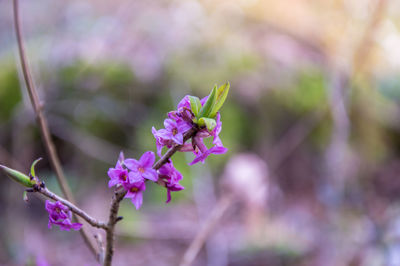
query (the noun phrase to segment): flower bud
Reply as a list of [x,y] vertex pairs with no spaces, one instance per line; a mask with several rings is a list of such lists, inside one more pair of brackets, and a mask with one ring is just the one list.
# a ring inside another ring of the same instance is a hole
[[194,96],[189,96],[189,98],[191,110],[195,116],[196,117],[197,117],[202,106],[199,98]]
[[7,167],[2,165],[0,165],[0,169],[9,177],[15,181],[26,187],[32,188],[35,183],[35,180],[32,179],[26,175],[18,171]]
[[216,126],[217,125],[215,119],[202,117],[198,121],[198,125],[201,127],[206,126],[206,127],[208,131],[212,131]]

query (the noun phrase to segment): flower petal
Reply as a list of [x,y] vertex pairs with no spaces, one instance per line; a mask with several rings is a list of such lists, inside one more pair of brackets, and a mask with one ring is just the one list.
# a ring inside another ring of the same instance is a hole
[[143,179],[139,171],[135,171],[137,172],[129,172],[128,175],[129,184],[133,184],[138,182],[143,181]]
[[164,139],[168,139],[167,140],[171,138],[172,134],[172,132],[165,129],[160,129],[157,133],[157,137]]
[[183,137],[182,133],[178,133],[174,136],[172,136],[172,138],[174,141],[175,142],[178,144],[182,145],[183,143]]
[[212,147],[209,151],[211,152],[209,153],[218,154],[222,154],[226,153],[228,149],[222,146],[214,146],[216,147]]
[[148,168],[153,166],[155,160],[155,156],[154,152],[150,151],[146,151],[141,157],[139,161],[140,161],[140,166],[144,168]]
[[108,184],[109,188],[110,188],[118,184],[119,182],[119,180],[117,179],[110,179]]
[[171,200],[171,190],[167,189],[167,199],[166,203],[169,203]]
[[77,231],[81,229],[82,225],[81,223],[73,223],[71,226],[72,229]]
[[147,168],[143,174],[141,175],[145,178],[151,180],[155,182],[158,180],[158,176],[157,171],[151,168]]
[[203,164],[205,160],[210,154],[209,151],[206,152],[199,155],[190,163],[189,164],[189,165],[193,165],[201,161]]
[[171,119],[165,119],[164,121],[164,125],[167,130],[172,131],[172,129],[176,128],[177,126],[177,122]]
[[137,170],[140,165],[139,161],[138,161],[135,159],[126,159],[124,163],[128,169],[132,170],[133,171],[137,171]]
[[177,124],[178,133],[179,132],[183,133],[182,134],[189,130],[191,127],[190,125],[185,122],[181,122]]
[[179,151],[183,152],[187,152],[194,151],[193,146],[191,143],[185,143],[181,148],[180,146]]
[[142,192],[138,192],[134,197],[133,196],[131,200],[132,202],[136,208],[138,210],[141,206],[143,202],[143,196]]

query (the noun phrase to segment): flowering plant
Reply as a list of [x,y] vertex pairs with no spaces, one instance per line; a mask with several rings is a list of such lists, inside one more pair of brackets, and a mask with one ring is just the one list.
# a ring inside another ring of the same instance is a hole
[[[228,82],[220,87],[215,86],[209,95],[200,100],[194,96],[187,95],[179,103],[176,110],[169,112],[164,122],[164,128],[157,130],[153,127],[152,134],[154,135],[157,153],[160,159],[156,162],[156,154],[152,151],[145,151],[139,160],[132,158],[125,158],[124,154],[121,152],[115,166],[110,168],[107,173],[109,178],[108,186],[115,188],[110,210],[109,220],[105,223],[94,218],[68,200],[61,197],[50,191],[35,173],[35,166],[39,159],[33,162],[29,176],[8,167],[0,165],[0,169],[15,181],[28,188],[25,192],[34,192],[39,193],[54,201],[46,200],[45,208],[49,214],[48,228],[54,225],[60,226],[61,230],[80,230],[84,225],[80,222],[73,223],[72,213],[86,221],[91,226],[105,230],[107,235],[106,250],[97,254],[98,261],[106,265],[111,265],[115,224],[123,218],[118,215],[119,203],[125,198],[129,198],[137,210],[143,205],[143,193],[146,188],[146,183],[150,181],[166,188],[167,194],[166,204],[171,201],[171,192],[179,191],[185,188],[179,183],[183,178],[182,174],[175,168],[171,157],[177,152],[192,152],[195,157],[189,166],[200,162],[204,163],[207,157],[213,154],[221,154],[227,151],[219,137],[222,127],[221,116],[219,112],[227,96],[230,87]],[[205,146],[204,139],[210,137],[214,138],[211,147]]]

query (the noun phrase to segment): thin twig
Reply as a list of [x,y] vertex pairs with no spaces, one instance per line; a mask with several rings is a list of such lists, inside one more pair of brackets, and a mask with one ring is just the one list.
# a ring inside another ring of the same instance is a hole
[[[40,102],[38,94],[33,82],[33,80],[29,69],[24,47],[24,42],[23,42],[20,24],[19,9],[18,0],[14,0],[13,3],[14,19],[14,23],[18,46],[21,65],[24,78],[31,102],[42,134],[43,141],[50,159],[51,164],[54,170],[63,195],[69,202],[75,202],[71,191],[62,170],[61,164],[56,151],[54,144],[52,140],[47,121],[42,111],[43,106]],[[84,227],[80,231],[85,242],[91,251],[96,257],[98,260],[98,254],[97,249],[93,241],[89,236],[89,234]],[[76,215],[75,217],[79,222],[79,219]]]
[[117,222],[118,212],[120,203],[126,194],[128,192],[124,190],[121,191],[116,191],[114,194],[113,199],[111,205],[107,231],[106,236],[106,251],[104,263],[105,266],[110,266],[111,264],[112,259],[114,251],[114,233],[115,225]]
[[204,223],[204,224],[195,237],[189,246],[184,255],[180,266],[187,266],[191,265],[204,244],[207,239],[209,235],[218,223],[226,211],[231,205],[233,201],[233,195],[229,194],[222,197],[217,203],[211,212],[210,215]]
[[85,220],[87,222],[94,227],[99,228],[106,230],[108,228],[106,223],[99,221],[96,219],[92,217],[84,211],[76,206],[72,203],[58,196],[57,195],[46,188],[42,188],[38,190],[38,192],[49,198],[60,202],[64,205],[68,207],[73,213],[79,216]]
[[[120,203],[128,191],[117,189],[114,194],[110,210],[108,225],[106,236],[106,252],[103,266],[110,266],[111,264],[114,251],[114,243],[115,225],[118,221],[118,212]],[[156,170],[160,168],[166,163],[167,163],[174,153],[179,150],[182,145],[176,144],[168,150],[153,166],[152,168]],[[198,129],[197,127],[193,127],[184,134],[184,143],[193,136],[197,133]],[[164,187],[167,185],[163,180],[159,179],[156,183]]]
[[385,18],[385,13],[387,9],[389,2],[388,0],[378,0],[368,23],[366,26],[365,31],[359,43],[354,51],[353,64],[353,69],[354,75],[360,74],[366,70],[365,68],[370,57],[371,51],[373,47],[375,38],[375,34],[382,22]]

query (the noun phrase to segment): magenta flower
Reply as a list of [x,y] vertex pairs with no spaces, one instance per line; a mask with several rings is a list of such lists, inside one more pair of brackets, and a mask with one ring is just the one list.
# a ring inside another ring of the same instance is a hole
[[121,164],[120,159],[116,164],[115,168],[110,168],[107,173],[110,178],[108,185],[110,187],[114,186],[118,184],[122,185],[127,182],[128,182],[128,172],[126,169],[125,170]]
[[174,141],[176,143],[182,145],[183,143],[183,136],[185,132],[189,130],[191,126],[184,122],[179,120],[177,121],[170,119],[165,119],[164,124],[165,128],[166,129],[162,131],[162,135],[161,136],[165,139],[170,139]]
[[159,170],[159,174],[160,178],[164,179],[167,183],[171,184],[175,184],[182,180],[183,178],[182,174],[174,167],[172,161],[170,161],[162,166]]
[[[151,180],[155,182],[159,179],[158,178],[157,171],[152,168],[153,165],[155,160],[155,156],[154,152],[150,151],[148,151],[143,154],[139,160],[140,161],[133,159],[126,159],[124,163],[128,169],[132,171],[129,175],[129,176],[138,177]],[[134,179],[138,179],[140,178],[136,178]]]
[[220,117],[220,115],[219,111],[216,115],[216,124],[217,124],[215,128],[210,132],[210,135],[213,136],[213,144],[217,146],[223,146],[221,139],[220,141],[219,135],[222,129],[222,123]]
[[178,171],[176,169],[173,165],[171,161],[162,166],[159,170],[159,177],[166,181],[167,195],[167,199],[166,203],[169,203],[171,199],[171,191],[179,191],[184,189],[185,188],[178,183],[183,178],[182,174]]
[[137,210],[140,208],[143,202],[143,192],[145,189],[145,184],[143,179],[139,177],[132,182],[126,183],[123,185],[127,193],[124,198],[130,198],[132,202],[135,206]]
[[59,201],[52,203],[48,200],[46,200],[45,207],[49,214],[49,218],[48,227],[49,229],[52,228],[52,224],[60,226],[60,229],[63,230],[69,231],[70,229],[79,230],[82,226],[82,224],[78,223],[71,223],[72,215],[71,211]]
[[177,118],[177,120],[169,119],[165,119],[164,123],[165,129],[161,129],[157,131],[153,126],[152,132],[156,140],[157,153],[161,158],[161,152],[163,147],[166,146],[169,148],[175,143],[182,145],[183,143],[183,137],[184,133],[188,131],[192,126],[184,121]]
[[187,95],[182,98],[182,99],[178,104],[177,108],[179,112],[183,110],[184,109],[190,109],[190,105],[189,96],[191,95]]
[[201,161],[203,164],[205,160],[210,154],[224,154],[228,149],[224,147],[220,146],[215,146],[203,152],[199,152],[196,156],[196,158],[188,165],[193,165]]
[[165,129],[161,129],[157,131],[153,126],[152,128],[152,133],[154,136],[156,140],[156,144],[157,152],[158,156],[162,157],[162,149],[165,145],[167,148],[171,148],[174,143],[171,139],[167,139],[163,138],[163,131],[165,131]]
[[189,127],[191,127],[194,116],[193,112],[191,110],[189,98],[189,95],[186,95],[179,103],[177,107],[177,110],[172,111],[168,113],[168,117],[178,122],[178,121],[186,123]]

